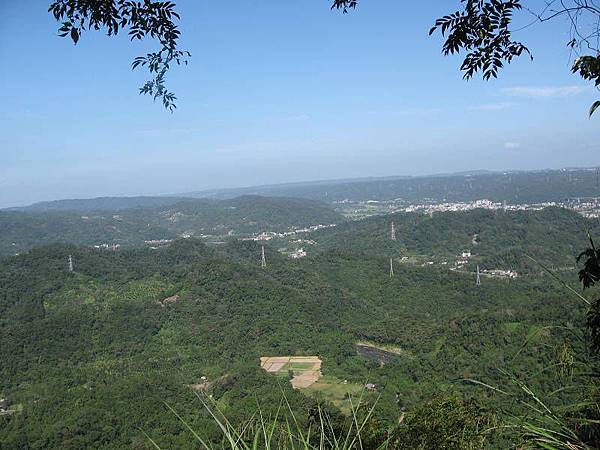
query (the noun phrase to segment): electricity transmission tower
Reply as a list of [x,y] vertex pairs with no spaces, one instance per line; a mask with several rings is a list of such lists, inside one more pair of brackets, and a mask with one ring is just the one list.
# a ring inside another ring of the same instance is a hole
[[396,241],[396,236],[394,223],[392,220],[391,225],[391,239],[392,241]]
[[265,250],[263,245],[262,247],[261,254],[262,252],[261,259],[261,266],[262,268],[266,268],[266,265]]
[[480,269],[478,264],[477,266],[477,271],[476,286],[480,286],[481,284],[480,273]]
[[394,277],[393,260],[393,258],[390,258],[390,272],[389,274],[390,278]]
[[72,255],[69,255],[68,260],[68,268],[69,272],[73,272],[73,264]]

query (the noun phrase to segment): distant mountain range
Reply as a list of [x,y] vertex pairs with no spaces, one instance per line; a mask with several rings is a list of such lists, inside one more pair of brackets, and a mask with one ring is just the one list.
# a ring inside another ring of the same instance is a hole
[[7,210],[18,211],[39,212],[62,211],[116,211],[135,208],[162,207],[176,203],[186,199],[185,196],[134,196],[132,197],[103,197],[87,199],[70,199],[40,202],[28,206],[8,208]]
[[331,203],[347,200],[356,201],[401,199],[410,202],[435,201],[471,201],[483,198],[510,204],[552,201],[560,201],[570,198],[600,196],[600,179],[596,168],[567,168],[558,170],[514,171],[495,172],[483,170],[413,177],[403,176],[330,180],[199,191],[163,196],[103,197],[88,199],[71,199],[41,202],[22,207],[14,207],[6,210],[37,212],[60,211],[116,211],[134,208],[161,207],[172,205],[190,199],[225,200],[242,196],[285,197],[303,198]]
[[552,201],[559,201],[575,197],[593,197],[600,196],[600,183],[596,168],[570,168],[557,170],[513,171],[498,172],[484,171],[472,171],[450,174],[442,174],[414,177],[394,177],[372,178],[296,183],[194,192],[180,195],[190,197],[229,198],[245,194],[307,198],[331,203],[346,200],[355,201],[403,199],[409,202],[436,201],[471,201],[483,198],[501,202],[505,201],[510,204]]

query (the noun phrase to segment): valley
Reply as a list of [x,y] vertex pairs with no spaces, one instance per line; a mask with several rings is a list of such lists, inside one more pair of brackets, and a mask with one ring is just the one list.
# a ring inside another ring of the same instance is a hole
[[[217,408],[233,423],[246,423],[259,408],[265,416],[276,414],[283,398],[301,425],[307,427],[316,408],[326,408],[328,417],[342,428],[359,400],[372,408],[377,430],[392,429],[407,420],[417,420],[423,408],[442,396],[452,402],[476,402],[490,420],[506,410],[525,414],[527,406],[513,404],[521,389],[510,378],[517,377],[552,407],[579,400],[578,392],[562,389],[565,371],[579,378],[572,356],[586,345],[578,336],[586,309],[562,284],[577,290],[577,256],[599,232],[597,220],[567,208],[472,208],[456,211],[397,211],[349,220],[334,205],[306,200],[260,197],[244,197],[225,201],[176,200],[174,204],[98,211],[0,211],[3,240],[18,242],[18,256],[9,246],[0,262],[0,398],[6,398],[8,413],[0,417],[0,433],[9,448],[148,448],[147,435],[162,448],[194,448],[194,438],[170,408],[207,439],[218,443],[221,430],[196,396]],[[490,438],[499,449],[515,437],[499,431]],[[538,367],[557,367],[540,373]],[[488,387],[502,386],[502,394]]]

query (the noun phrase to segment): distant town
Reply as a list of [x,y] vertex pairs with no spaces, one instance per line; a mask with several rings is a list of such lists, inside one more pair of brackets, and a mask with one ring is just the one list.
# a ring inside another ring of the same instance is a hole
[[451,212],[466,211],[478,209],[516,211],[539,210],[550,207],[558,207],[573,210],[589,218],[595,218],[600,217],[600,197],[591,197],[587,198],[579,198],[567,199],[561,202],[552,202],[509,204],[505,202],[496,202],[486,199],[482,199],[466,202],[451,202],[427,201],[407,204],[404,200],[400,199],[381,201],[376,200],[358,201],[343,200],[338,202],[334,202],[335,207],[344,215],[355,220],[375,215],[382,215],[403,212],[432,214],[436,212]]

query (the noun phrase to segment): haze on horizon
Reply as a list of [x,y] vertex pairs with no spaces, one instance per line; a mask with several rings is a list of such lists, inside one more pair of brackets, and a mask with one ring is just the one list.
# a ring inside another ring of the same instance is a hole
[[588,120],[586,112],[596,93],[569,71],[569,51],[564,45],[565,24],[558,22],[528,29],[519,36],[533,50],[535,61],[523,58],[507,68],[498,81],[462,81],[458,58],[442,58],[439,38],[426,35],[435,18],[448,12],[448,4],[404,5],[390,0],[374,3],[363,2],[355,13],[344,15],[330,11],[325,2],[215,2],[177,1],[181,15],[182,47],[193,52],[189,67],[170,71],[169,84],[179,98],[174,115],[136,93],[146,74],[129,70],[131,60],[148,49],[143,45],[130,43],[125,35],[110,39],[95,33],[85,34],[77,46],[56,36],[57,25],[42,2],[3,2],[0,6],[0,58],[10,62],[0,75],[4,88],[0,94],[0,208],[46,200],[121,195],[172,193],[311,180],[444,173],[471,170],[533,169],[599,165],[600,116]]

